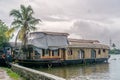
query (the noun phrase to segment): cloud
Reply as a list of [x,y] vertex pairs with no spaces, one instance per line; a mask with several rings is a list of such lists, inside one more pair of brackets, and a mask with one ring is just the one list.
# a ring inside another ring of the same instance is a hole
[[[119,49],[120,45],[119,46],[120,41],[120,35],[119,37],[120,32],[120,28],[117,27],[120,25],[120,24],[118,20],[117,21],[113,20],[111,24],[110,23],[106,23],[106,24],[101,22],[89,20],[77,20],[73,21],[73,24],[71,28],[67,31],[65,31],[70,33],[71,34],[75,34],[73,35],[78,37],[76,38],[91,39],[93,40],[94,39],[101,41],[101,42],[109,45],[110,42],[109,42],[111,38],[113,44],[114,43],[115,43]],[[114,28],[111,28],[112,27]]]
[[69,21],[69,18],[68,18],[64,16],[60,16],[50,15],[52,16],[48,16],[44,17],[44,21],[57,22],[65,21]]
[[12,20],[12,19],[9,15],[10,11],[13,9],[19,9],[21,4],[24,4],[24,0],[1,0],[0,3],[0,12],[1,16],[0,14],[0,19],[6,23],[7,23],[8,26],[10,26],[10,24]]
[[119,35],[120,33],[120,10],[119,6],[120,8],[119,2],[120,4],[120,0],[1,0],[0,5],[1,5],[0,10],[1,16],[0,14],[0,19],[7,23],[9,26],[13,19],[11,18],[13,17],[9,17],[9,12],[13,9],[19,9],[20,4],[31,5],[35,13],[34,16],[40,19],[44,22],[38,25],[37,26],[38,30],[52,31],[67,32],[73,35],[70,36],[73,37],[78,38],[93,39],[97,39],[105,43],[109,44],[109,39],[112,38],[112,41],[118,43],[120,39]]
[[53,22],[49,21],[51,22],[47,21],[42,22],[41,24],[37,25],[37,30],[40,31],[48,31],[61,32],[65,32],[71,28],[73,23],[71,22],[73,21],[63,21],[57,22]]
[[81,37],[85,39],[95,39],[105,42],[103,43],[108,42],[110,35],[110,31],[107,24],[105,24],[95,21],[93,21],[89,20],[91,21],[87,20],[77,20],[73,23],[73,27],[69,29],[69,31],[68,32],[73,34],[77,34],[76,35]]

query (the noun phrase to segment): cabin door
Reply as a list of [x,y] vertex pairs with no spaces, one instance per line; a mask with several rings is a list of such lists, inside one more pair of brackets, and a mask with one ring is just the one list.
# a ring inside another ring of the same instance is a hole
[[84,57],[84,53],[85,55],[84,50],[79,50],[78,57],[78,59],[83,59]]
[[93,48],[91,51],[91,58],[94,59],[96,58],[96,52]]
[[66,58],[65,53],[65,49],[61,49],[61,56],[64,61],[66,59],[65,56]]

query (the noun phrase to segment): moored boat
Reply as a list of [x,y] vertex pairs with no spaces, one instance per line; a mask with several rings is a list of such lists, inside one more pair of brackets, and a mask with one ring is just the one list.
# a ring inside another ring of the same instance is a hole
[[21,53],[17,59],[18,60],[17,62],[22,65],[32,66],[48,66],[55,65],[53,66],[60,65],[70,65],[79,64],[94,63],[98,63],[107,62],[108,58],[109,48],[107,45],[102,44],[97,40],[93,40],[75,39],[69,39],[66,37],[70,34],[66,33],[50,32],[34,32],[29,35],[28,47],[29,53],[27,54],[22,54],[22,51]]

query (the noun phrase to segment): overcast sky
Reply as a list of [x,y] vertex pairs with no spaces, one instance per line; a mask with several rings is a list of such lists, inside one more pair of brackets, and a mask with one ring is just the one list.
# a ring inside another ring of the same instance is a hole
[[119,48],[120,44],[120,0],[0,0],[0,19],[6,23],[9,27],[12,20],[13,18],[9,16],[9,12],[13,9],[19,9],[20,5],[23,4],[27,6],[27,5],[31,5],[34,11],[35,12],[34,17],[41,19],[42,21],[43,22],[38,25],[37,24],[38,31],[53,31],[66,32],[70,34],[71,34],[70,37],[75,38],[91,39],[95,39],[99,40],[103,43],[109,44],[110,38],[112,39],[112,42],[116,43],[116,44]]

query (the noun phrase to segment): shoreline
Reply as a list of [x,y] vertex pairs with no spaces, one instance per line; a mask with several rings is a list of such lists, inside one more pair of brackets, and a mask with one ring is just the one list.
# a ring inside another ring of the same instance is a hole
[[23,78],[21,76],[14,72],[9,68],[5,67],[1,67],[0,70],[0,80],[27,80]]

